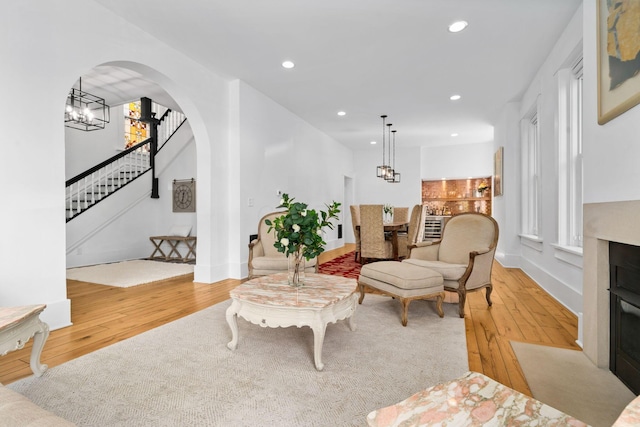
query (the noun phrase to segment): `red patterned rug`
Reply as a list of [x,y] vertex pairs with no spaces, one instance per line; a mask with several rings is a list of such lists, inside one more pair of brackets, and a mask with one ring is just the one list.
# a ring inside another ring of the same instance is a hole
[[358,279],[361,267],[360,263],[355,261],[355,252],[352,251],[330,261],[324,263],[319,266],[319,273],[325,274],[342,276],[344,277]]

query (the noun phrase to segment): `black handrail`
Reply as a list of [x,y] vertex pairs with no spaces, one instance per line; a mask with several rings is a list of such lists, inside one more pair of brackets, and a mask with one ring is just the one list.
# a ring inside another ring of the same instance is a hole
[[74,177],[66,181],[66,187],[71,185],[88,176],[102,168],[119,159],[134,151],[150,142],[151,138],[145,140],[102,162]]
[[162,145],[163,146],[158,147],[157,150],[156,155],[162,149],[177,132],[181,127],[187,120],[185,117],[182,121],[176,128],[172,133],[164,142]]

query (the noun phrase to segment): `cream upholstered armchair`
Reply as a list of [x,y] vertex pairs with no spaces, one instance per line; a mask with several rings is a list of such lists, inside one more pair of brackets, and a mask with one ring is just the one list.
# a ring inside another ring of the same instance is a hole
[[409,257],[404,262],[428,268],[442,274],[444,279],[444,287],[446,291],[457,292],[459,299],[459,316],[464,318],[464,307],[467,292],[480,290],[486,287],[486,298],[488,305],[492,305],[490,297],[492,291],[491,274],[499,233],[498,223],[491,217],[480,213],[464,213],[453,216],[444,227],[441,240],[435,242],[431,245],[412,248]]
[[360,257],[360,263],[363,264],[364,260],[379,259],[393,259],[393,243],[385,238],[383,219],[383,205],[360,205],[360,244],[361,248]]
[[[275,239],[275,231],[268,232],[269,226],[264,223],[266,219],[272,220],[277,217],[283,215],[284,211],[270,213],[262,217],[258,225],[258,237],[250,242],[249,247],[249,256],[248,261],[249,279],[259,276],[261,276],[288,271],[288,260],[284,253],[280,252],[274,247]],[[310,260],[305,260],[305,272],[317,272],[317,257]]]

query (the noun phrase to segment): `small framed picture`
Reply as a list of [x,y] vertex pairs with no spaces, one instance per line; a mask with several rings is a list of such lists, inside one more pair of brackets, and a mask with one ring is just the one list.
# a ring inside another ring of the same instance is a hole
[[503,151],[505,150],[501,146],[494,155],[494,181],[493,185],[494,197],[503,195]]

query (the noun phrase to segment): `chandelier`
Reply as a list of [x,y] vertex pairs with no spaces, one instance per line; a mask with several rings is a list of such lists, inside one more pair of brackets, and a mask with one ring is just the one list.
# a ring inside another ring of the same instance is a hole
[[376,176],[383,179],[389,183],[400,183],[401,179],[401,174],[395,170],[395,146],[396,142],[395,138],[396,134],[396,130],[391,130],[392,123],[387,124],[386,121],[387,115],[383,115],[381,116],[383,124],[382,131],[383,152],[382,165],[376,167]]
[[104,129],[106,123],[110,122],[110,107],[106,105],[104,99],[84,91],[82,91],[82,81],[80,77],[79,84],[79,89],[72,88],[66,100],[65,117],[65,126],[76,129],[86,131],[90,131]]

